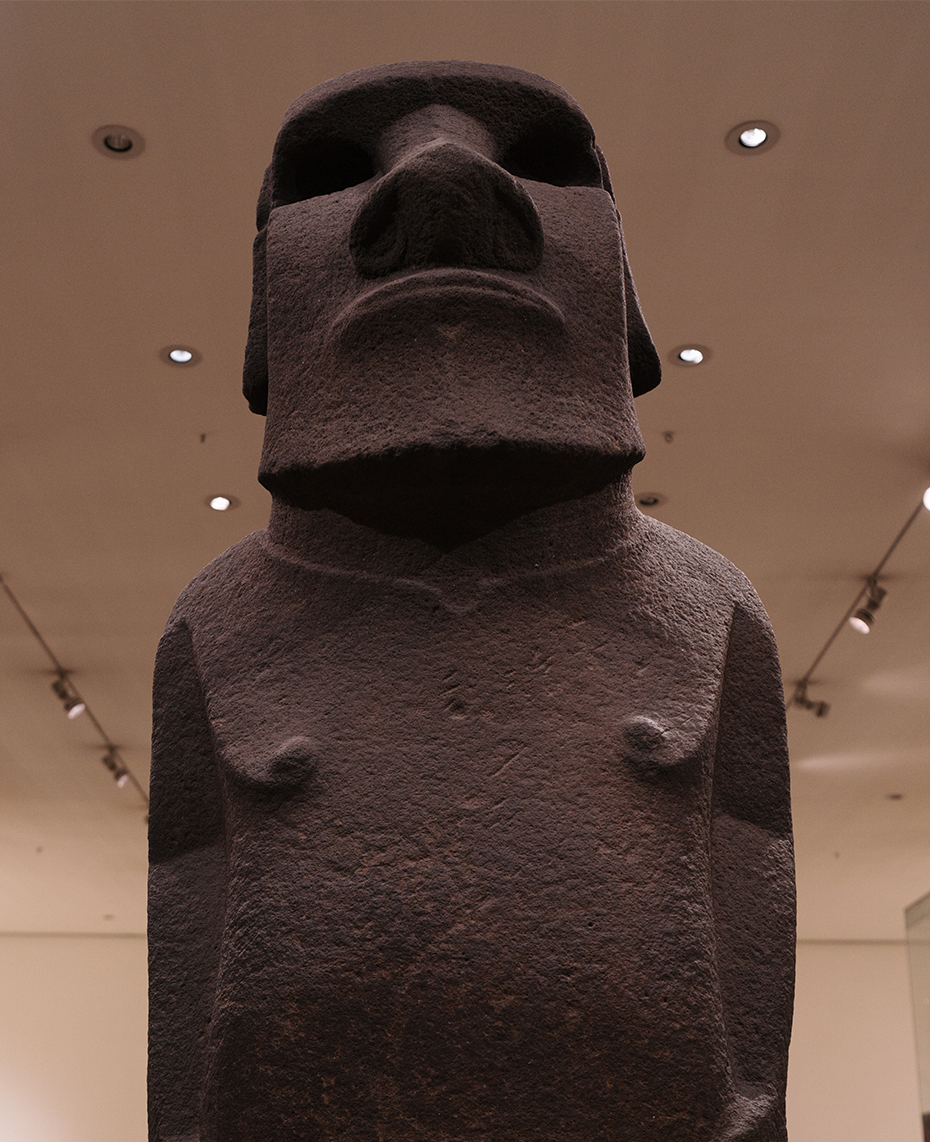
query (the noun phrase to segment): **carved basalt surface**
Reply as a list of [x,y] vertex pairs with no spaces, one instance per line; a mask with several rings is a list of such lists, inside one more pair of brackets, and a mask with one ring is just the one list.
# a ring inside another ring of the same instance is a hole
[[782,690],[770,627],[751,586],[721,555],[637,512],[628,474],[643,453],[632,398],[659,383],[658,361],[638,306],[605,167],[584,115],[559,87],[516,69],[466,63],[418,63],[368,69],[314,88],[288,111],[261,196],[245,389],[253,409],[268,415],[260,478],[275,498],[270,525],[217,558],[181,595],[158,652],[151,818],[151,1136],[154,1142],[781,1142],[792,987],[793,884]]

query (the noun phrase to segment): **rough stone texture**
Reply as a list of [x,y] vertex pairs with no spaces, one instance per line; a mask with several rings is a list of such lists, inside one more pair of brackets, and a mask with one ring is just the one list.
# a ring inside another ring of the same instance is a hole
[[314,88],[288,111],[262,191],[245,389],[253,408],[269,415],[259,478],[275,495],[271,523],[206,567],[179,599],[158,653],[151,821],[151,1138],[166,1142],[781,1142],[792,990],[793,886],[782,688],[768,620],[746,579],[714,551],[637,512],[628,473],[643,454],[632,398],[659,383],[658,360],[638,308],[604,164],[581,110],[554,84],[517,70],[459,62],[371,68]]

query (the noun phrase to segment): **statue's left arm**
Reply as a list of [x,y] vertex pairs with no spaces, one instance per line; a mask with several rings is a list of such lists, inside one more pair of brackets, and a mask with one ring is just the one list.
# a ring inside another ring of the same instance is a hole
[[793,998],[795,935],[795,895],[784,699],[776,649],[768,621],[755,595],[747,595],[734,609],[721,697],[713,781],[711,849],[711,871],[719,978],[735,1094],[727,1127],[715,1142],[784,1142],[786,1136],[784,1098]]
[[151,1142],[197,1142],[207,1059],[208,1031],[213,1009],[225,900],[226,861],[222,798],[212,735],[205,708],[191,636],[184,620],[173,616],[160,644],[156,662],[150,822],[149,928],[150,1024],[149,1081],[149,1129]]

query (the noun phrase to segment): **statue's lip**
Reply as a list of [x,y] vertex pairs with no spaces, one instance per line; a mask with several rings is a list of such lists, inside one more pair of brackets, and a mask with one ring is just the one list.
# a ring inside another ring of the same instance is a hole
[[332,331],[337,338],[356,320],[393,303],[408,300],[453,299],[457,296],[463,301],[480,299],[531,309],[550,323],[562,327],[565,321],[562,311],[554,302],[522,282],[517,282],[487,271],[458,268],[435,268],[415,271],[390,280],[367,291],[347,304],[334,320]]

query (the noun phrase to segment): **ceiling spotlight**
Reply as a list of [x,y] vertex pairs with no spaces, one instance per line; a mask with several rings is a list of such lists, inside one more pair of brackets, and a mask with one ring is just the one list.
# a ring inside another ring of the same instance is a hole
[[873,579],[868,582],[868,598],[864,606],[856,610],[850,617],[848,622],[857,632],[868,635],[874,622],[875,614],[887,593],[885,589],[878,586]]
[[224,495],[216,495],[207,499],[208,506],[214,510],[220,512],[228,511],[237,506],[239,501],[233,497]]
[[637,495],[636,500],[637,505],[647,510],[660,506],[666,502],[666,497],[660,493],[654,492],[645,492]]
[[925,491],[922,498],[923,506],[930,512],[930,486]]
[[110,771],[118,787],[122,788],[131,780],[131,776],[128,771],[122,763],[116,746],[110,745],[107,748],[101,760],[106,768]]
[[60,700],[69,719],[74,719],[85,711],[86,705],[74,691],[69,682],[67,673],[62,672],[51,684],[53,691]]
[[194,347],[182,345],[170,345],[163,348],[159,354],[162,360],[171,365],[189,366],[199,363],[202,359],[202,355]]
[[739,124],[727,132],[726,141],[727,148],[736,153],[749,154],[757,154],[771,148],[777,142],[780,135],[779,129],[772,123],[765,121],[748,121]]
[[123,159],[139,155],[144,149],[144,139],[138,132],[131,128],[124,126],[111,124],[99,128],[92,134],[92,143],[99,152],[109,157]]
[[675,347],[670,355],[671,361],[676,365],[688,367],[694,367],[705,362],[711,354],[710,349],[702,345],[686,344]]
[[761,127],[751,127],[741,132],[739,136],[739,141],[741,145],[749,148],[755,148],[761,145],[767,140],[768,136],[767,132]]

